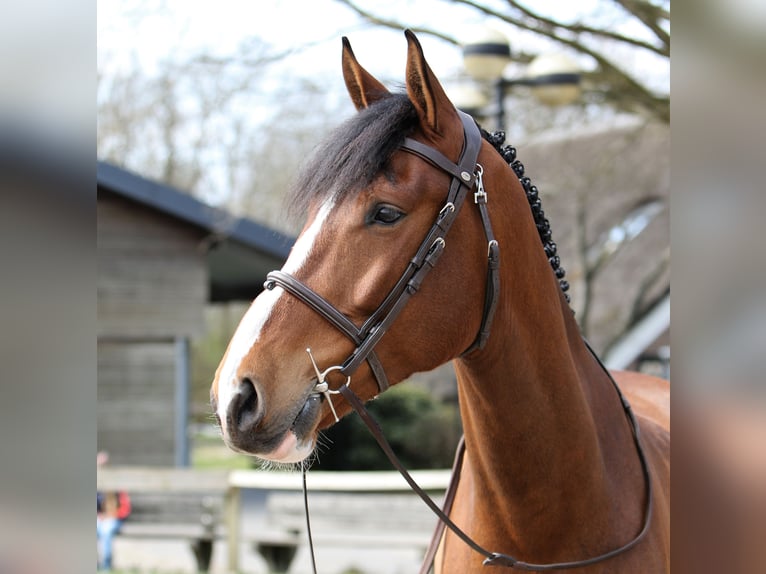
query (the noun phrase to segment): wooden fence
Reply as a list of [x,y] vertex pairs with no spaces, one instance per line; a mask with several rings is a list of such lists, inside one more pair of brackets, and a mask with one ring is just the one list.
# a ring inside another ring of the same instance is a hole
[[[137,499],[150,494],[155,502],[163,495],[168,498],[198,496],[203,502],[202,523],[214,516],[215,523],[200,530],[192,512],[182,520],[190,522],[187,527],[168,524],[179,515],[158,514],[156,520],[167,525],[166,536],[191,539],[199,567],[209,563],[213,540],[227,540],[228,572],[239,572],[241,542],[256,544],[262,555],[274,569],[285,568],[299,546],[306,543],[302,501],[302,475],[298,472],[201,470],[174,468],[107,467],[98,470],[97,483],[99,490],[125,490]],[[436,519],[399,474],[393,471],[337,472],[308,472],[307,479],[316,542],[329,545],[352,544],[374,544],[378,546],[407,546],[425,549]],[[261,532],[243,532],[241,522],[241,492],[250,489],[268,492],[268,530]],[[413,478],[438,501],[448,485],[450,470],[412,471]],[[139,524],[134,524],[124,535],[151,537]],[[152,532],[161,532],[155,523]]]

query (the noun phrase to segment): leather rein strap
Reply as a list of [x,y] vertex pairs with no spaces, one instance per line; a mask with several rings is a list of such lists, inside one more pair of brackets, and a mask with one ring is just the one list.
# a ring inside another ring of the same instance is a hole
[[450,519],[448,515],[451,509],[457,489],[465,450],[464,438],[459,443],[449,487],[445,495],[444,507],[440,508],[422,488],[420,488],[393,452],[380,427],[354,392],[346,385],[341,386],[339,391],[361,418],[392,464],[397,469],[413,490],[439,518],[440,523],[437,527],[419,574],[424,574],[429,571],[446,527],[476,552],[485,557],[483,564],[489,566],[506,566],[517,570],[541,572],[585,567],[605,561],[629,550],[638,544],[647,534],[651,522],[653,503],[653,490],[650,472],[641,441],[639,425],[628,402],[611,376],[586,341],[586,346],[609,376],[620,399],[627,418],[630,423],[646,486],[646,496],[645,519],[641,530],[637,536],[623,546],[588,559],[556,563],[537,564],[525,562],[503,553],[488,551],[477,543]]

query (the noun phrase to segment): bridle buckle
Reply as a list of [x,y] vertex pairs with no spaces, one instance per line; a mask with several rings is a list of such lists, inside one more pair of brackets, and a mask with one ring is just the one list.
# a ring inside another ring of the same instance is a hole
[[483,174],[483,167],[477,163],[476,166],[476,182],[477,190],[474,194],[474,200],[475,204],[487,204],[487,195],[484,189],[482,176]]

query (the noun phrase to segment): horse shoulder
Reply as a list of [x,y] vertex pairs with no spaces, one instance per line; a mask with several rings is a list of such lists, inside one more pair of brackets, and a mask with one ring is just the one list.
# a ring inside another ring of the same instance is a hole
[[[648,555],[644,556],[640,571],[670,571],[670,384],[665,380],[639,373],[619,371],[612,374],[629,401],[639,423],[643,447],[647,458],[654,487],[654,500],[652,525],[647,540]],[[651,570],[643,570],[647,565],[647,560],[655,560]]]
[[612,373],[619,386],[629,401],[634,411],[639,418],[647,419],[660,426],[664,430],[669,432],[670,426],[670,384],[665,380],[640,373],[624,371],[613,371]]

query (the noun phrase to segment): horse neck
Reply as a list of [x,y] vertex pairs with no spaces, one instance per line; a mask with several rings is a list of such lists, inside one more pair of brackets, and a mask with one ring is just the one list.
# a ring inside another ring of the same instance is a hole
[[[612,539],[632,535],[641,515],[641,474],[631,433],[613,384],[585,347],[579,329],[536,239],[528,248],[541,251],[522,271],[505,261],[517,261],[523,246],[516,245],[517,253],[502,253],[502,292],[490,339],[485,349],[456,361],[461,412],[475,497],[473,501],[495,516],[512,516],[512,525],[497,519],[491,528],[510,530],[498,534],[533,554],[536,542],[544,539],[549,545],[551,536],[583,536],[583,540],[571,540],[575,546],[609,544]],[[621,497],[628,500],[624,508],[614,502]],[[587,520],[589,528],[583,528],[582,520]],[[500,245],[515,245],[508,240]]]

